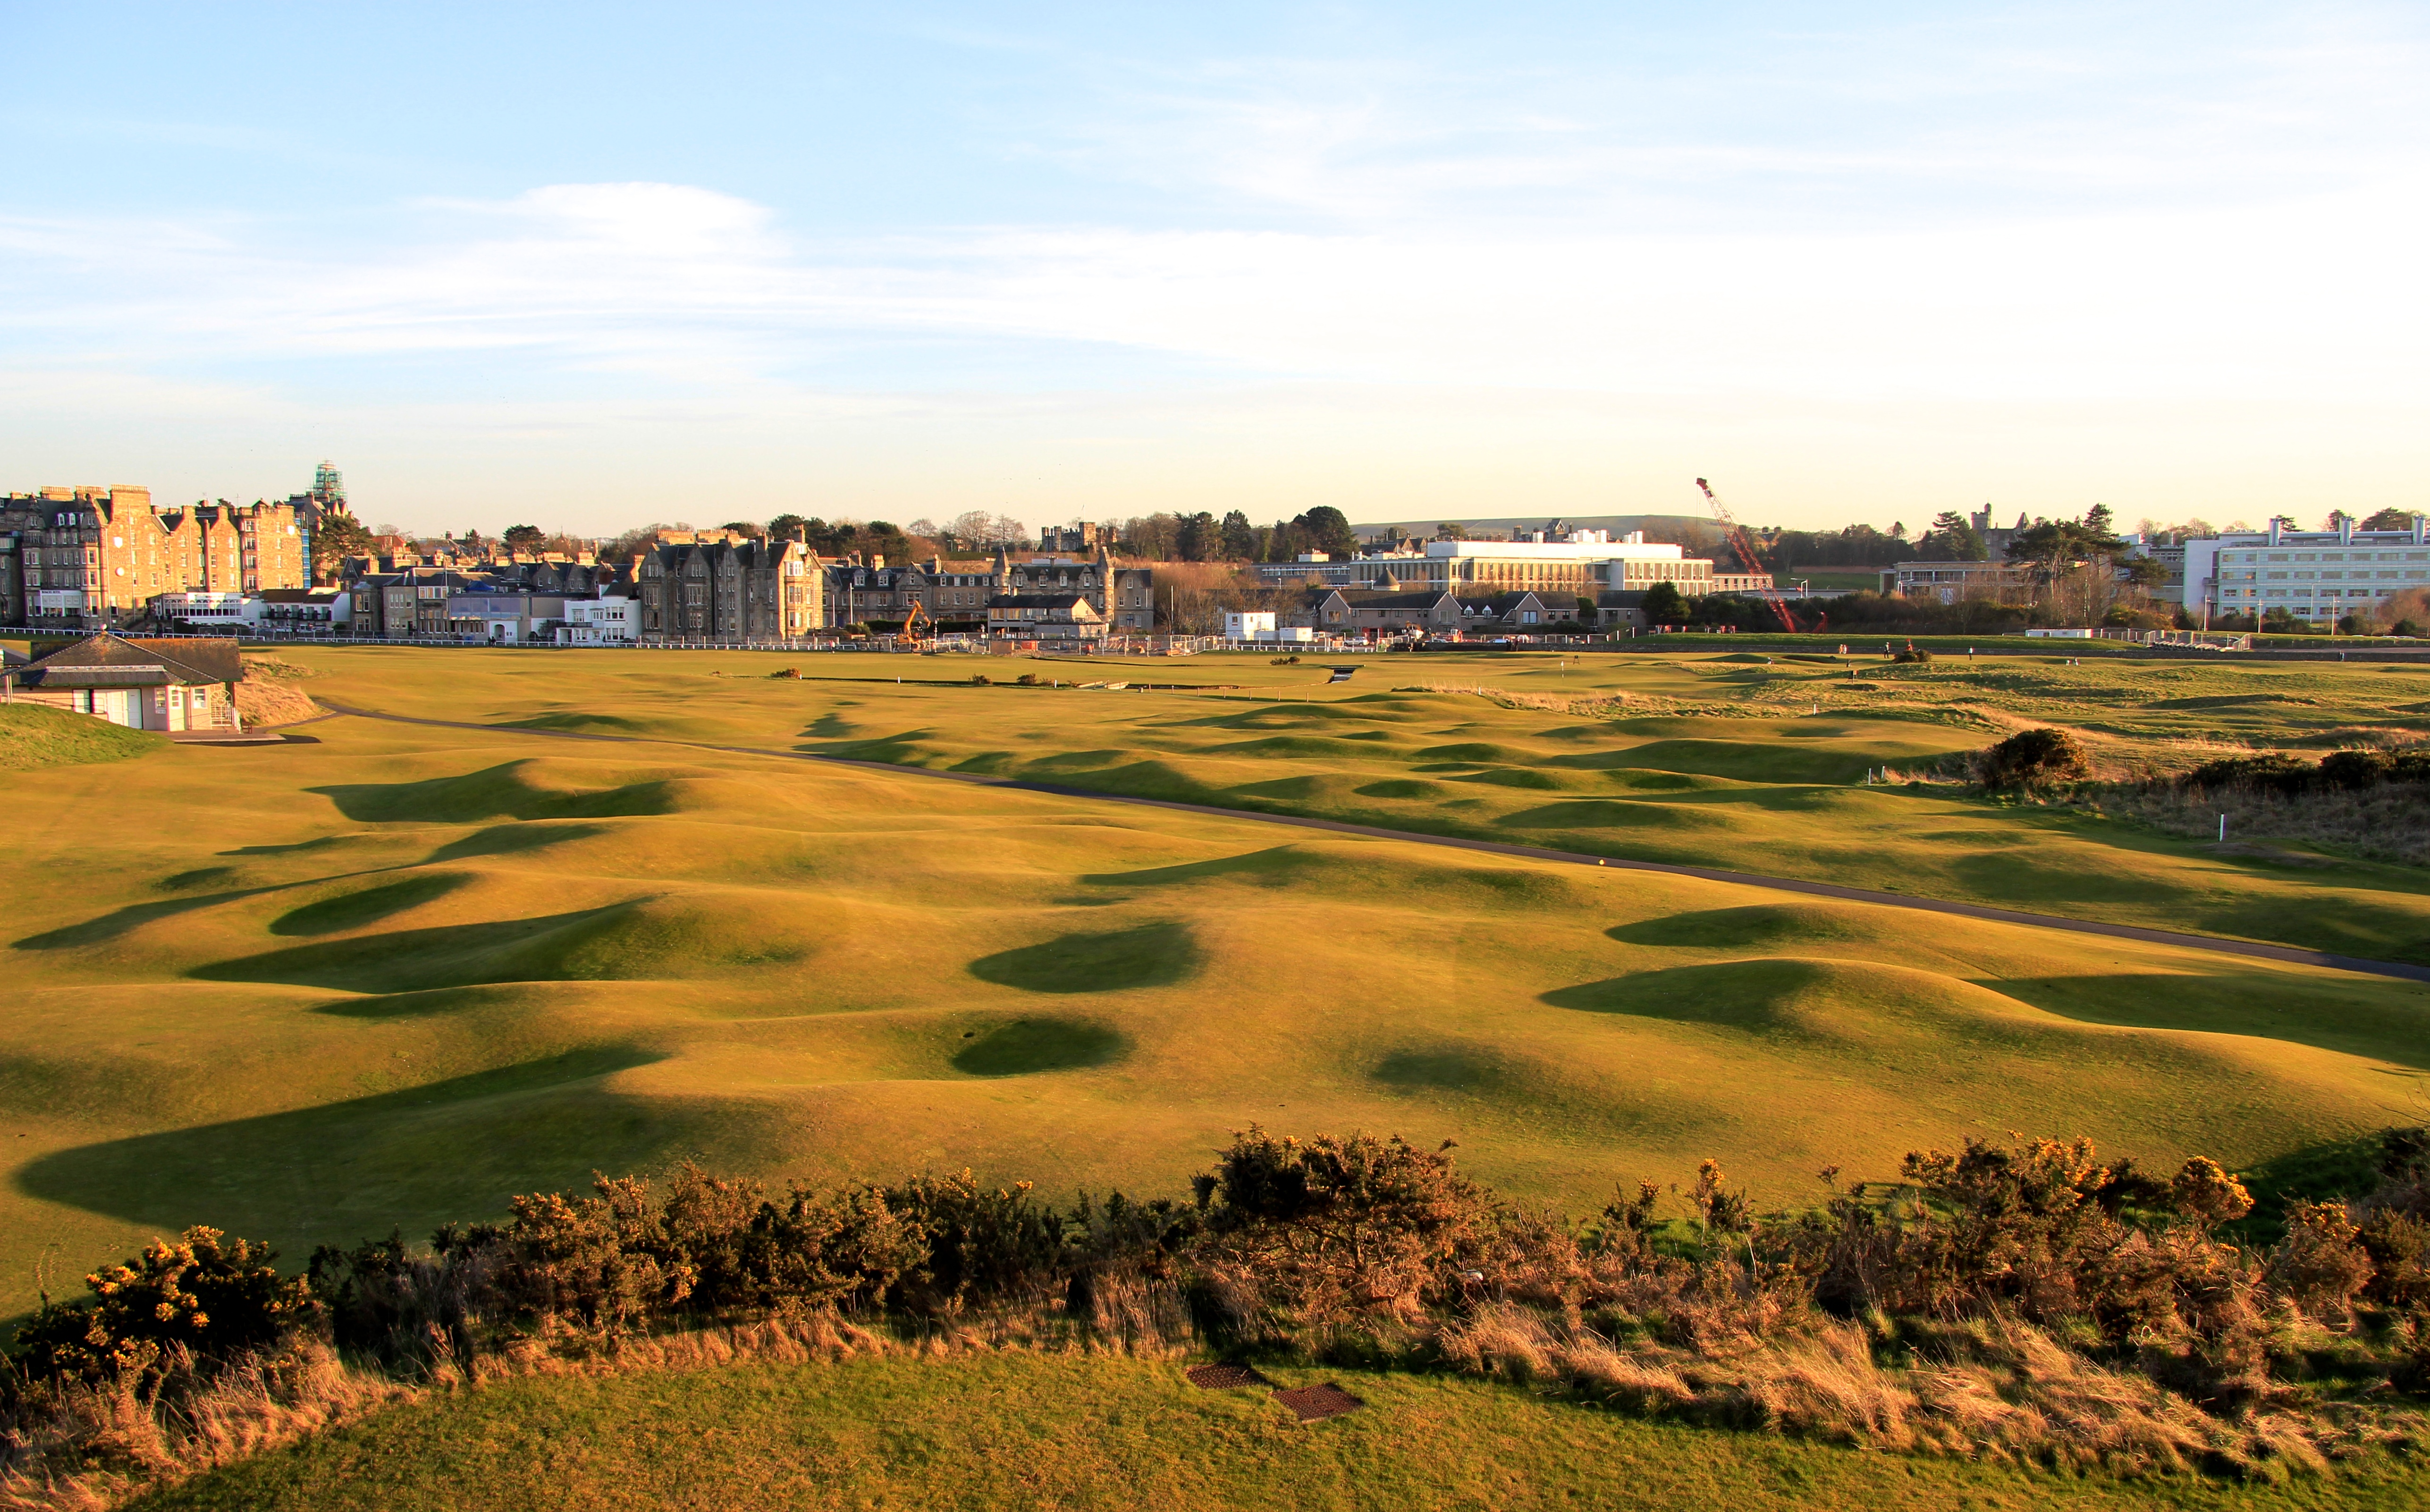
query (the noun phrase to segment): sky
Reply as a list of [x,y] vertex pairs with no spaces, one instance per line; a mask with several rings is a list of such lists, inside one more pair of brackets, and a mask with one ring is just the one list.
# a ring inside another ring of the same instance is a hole
[[429,531],[527,523],[581,534],[794,514],[907,523],[985,509],[1038,524],[1198,508],[1270,521],[1329,503],[1357,521],[1700,511],[1702,474],[1749,521],[1806,527],[1923,521],[1947,508],[2215,521],[2430,506],[2430,8],[2418,4],[1261,5],[53,5],[0,0],[0,489],[135,482],[163,500],[284,496],[334,460],[365,521]]

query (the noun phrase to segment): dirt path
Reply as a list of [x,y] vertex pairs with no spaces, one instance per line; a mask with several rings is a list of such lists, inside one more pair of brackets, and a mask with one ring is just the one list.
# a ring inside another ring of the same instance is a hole
[[1732,885],[2040,928],[2148,942],[2233,955],[2430,983],[2430,966],[2362,958],[2282,945],[2084,920],[1727,870],[1592,856],[1512,843],[1412,832],[1325,820],[1118,794],[983,774],[949,772],[795,751],[657,738],[532,729],[412,717],[354,707],[323,699],[322,705],[339,714],[447,729],[613,743],[662,744],[826,764],[1079,799],[1576,865],[1690,877]]

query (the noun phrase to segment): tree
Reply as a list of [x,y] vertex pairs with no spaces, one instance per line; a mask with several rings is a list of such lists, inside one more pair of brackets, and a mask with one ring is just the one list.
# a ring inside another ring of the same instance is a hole
[[1318,506],[1293,521],[1306,530],[1312,543],[1310,549],[1339,556],[1355,555],[1357,544],[1356,534],[1341,511],[1331,506]]
[[341,506],[323,508],[314,529],[311,570],[315,580],[335,581],[346,558],[371,557],[376,548],[371,533]]
[[1970,521],[1956,511],[1944,511],[1933,521],[1931,528],[1917,543],[1918,555],[1926,559],[1956,561],[1983,561],[1988,559],[1988,547]]
[[2388,507],[2377,511],[2362,521],[2358,528],[2372,531],[2409,529],[2412,523],[2413,515],[2400,508]]
[[2011,537],[2006,550],[2009,559],[2031,564],[2037,584],[2050,591],[2055,606],[2089,623],[2106,611],[2117,585],[2116,561],[2126,553],[2126,545],[2108,531],[2108,511],[2096,505],[2082,522],[2039,520]]
[[2086,512],[2083,523],[2088,531],[2106,538],[2115,534],[2113,513],[2106,505],[2098,502]]
[[1206,561],[1216,555],[1222,544],[1220,532],[1211,514],[1203,511],[1181,518],[1179,525],[1176,552],[1182,560],[1195,562]]
[[782,513],[772,518],[765,526],[766,535],[770,539],[779,540],[790,540],[809,523],[804,517],[791,513]]
[[1640,608],[1650,624],[1684,623],[1689,612],[1685,598],[1673,582],[1661,581],[1646,590],[1640,602]]
[[1257,553],[1257,535],[1243,512],[1236,509],[1226,513],[1220,527],[1221,554],[1224,559],[1238,561],[1255,560]]
[[546,533],[538,527],[526,523],[509,526],[500,539],[511,553],[528,553],[537,551],[546,540]]
[[1468,539],[1468,532],[1464,525],[1456,522],[1441,523],[1437,526],[1437,539],[1451,540],[1463,540]]

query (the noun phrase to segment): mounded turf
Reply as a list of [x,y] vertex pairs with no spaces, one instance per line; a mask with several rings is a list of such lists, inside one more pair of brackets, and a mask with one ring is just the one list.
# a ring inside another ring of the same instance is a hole
[[167,746],[166,736],[117,726],[98,719],[29,703],[0,705],[0,771],[19,772],[49,767],[119,761]]
[[[1852,660],[1867,676],[1852,683],[1837,660],[1757,653],[1340,656],[1281,666],[1250,653],[1145,662],[846,655],[440,652],[363,648],[294,654],[325,673],[311,685],[322,696],[419,717],[793,750],[1084,789],[1818,880],[2430,963],[2430,872],[2334,853],[2295,867],[2253,831],[2223,848],[2071,810],[1994,805],[1945,788],[1867,786],[1868,772],[1918,768],[1991,743],[2022,721],[2064,723],[2122,761],[2214,741],[2327,747],[2430,734],[2430,666],[1951,657],[1924,666]],[[1198,691],[1071,687],[1134,679],[1200,685]],[[1333,662],[1361,665],[1349,685],[1323,682]],[[638,789],[592,799],[610,806],[657,801]],[[1000,686],[1022,670],[1062,688]],[[974,668],[1000,685],[969,687]]]
[[[1770,1203],[1805,1202],[1821,1167],[1887,1173],[1906,1150],[2016,1129],[2078,1135],[2158,1164],[2196,1152],[2274,1170],[2390,1121],[2430,1065],[2430,990],[2414,984],[1676,879],[1539,863],[682,744],[573,742],[524,728],[441,729],[339,718],[283,746],[162,749],[126,764],[50,768],[16,778],[7,856],[25,878],[6,941],[14,994],[0,1025],[0,1270],[13,1308],[161,1232],[202,1221],[275,1242],[294,1263],[314,1245],[501,1214],[507,1195],[693,1158],[731,1171],[825,1178],[969,1166],[988,1179],[1178,1195],[1235,1128],[1390,1131],[1460,1141],[1468,1168],[1509,1192],[1591,1212],[1619,1181],[1680,1178],[1713,1155]],[[1933,722],[1663,714],[1598,721],[1441,693],[1296,705],[1215,693],[957,688],[716,676],[775,657],[364,651],[315,652],[317,696],[501,722],[540,716],[507,694],[757,744],[759,727],[1002,751],[1012,771],[1055,757],[1060,770],[1226,793],[1181,743],[1266,739],[1265,723],[1327,720],[1350,750],[1403,753],[1357,773],[1257,756],[1237,765],[1323,797],[1379,782],[1423,783],[1407,820],[1473,801],[1490,820],[1577,804],[1612,821],[1522,836],[1677,843],[1700,859],[1762,865],[1732,838],[1796,834],[1808,855],[1898,847],[1915,888],[1974,856],[1997,902],[2044,860],[2142,855],[1978,803],[1751,776],[1750,744],[1856,764],[1978,738]],[[2358,890],[2333,872],[2268,873],[2156,848],[2229,911],[2356,910]],[[834,673],[937,660],[831,656],[804,668]],[[1542,774],[1550,788],[1461,780],[1507,771]],[[1236,662],[1155,669],[1215,682]]]
[[524,1378],[392,1410],[132,1503],[135,1512],[323,1512],[677,1506],[709,1512],[773,1507],[918,1509],[1207,1507],[1323,1509],[1734,1508],[1768,1512],[1823,1507],[1898,1507],[1928,1512],[2183,1508],[2239,1512],[2395,1511],[2430,1505],[2430,1477],[2386,1459],[2276,1485],[2232,1486],[2187,1477],[2133,1482],[1866,1453],[1760,1436],[1653,1423],[1460,1378],[1269,1370],[1280,1386],[1337,1382],[1366,1404],[1344,1417],[1304,1426],[1262,1389],[1198,1390],[1173,1365],[1119,1358],[1013,1354],[736,1367],[672,1374]]

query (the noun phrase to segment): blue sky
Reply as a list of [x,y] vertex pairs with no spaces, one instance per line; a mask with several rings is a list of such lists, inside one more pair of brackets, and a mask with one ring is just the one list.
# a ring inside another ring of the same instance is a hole
[[1,1],[0,487],[140,481],[170,499],[284,493],[336,459],[366,517],[428,530],[529,521],[576,531],[796,512],[907,521],[985,507],[1039,522],[1238,507],[1262,521],[1330,502],[1359,519],[1691,510],[1702,473],[1759,521],[1914,523],[1954,506],[2225,521],[2430,502],[2430,307],[2422,272],[2430,220],[2430,12],[2418,6],[522,7],[43,7]]

